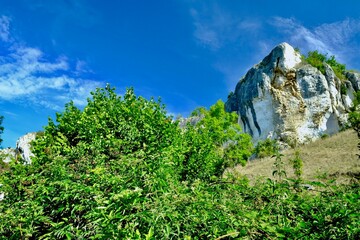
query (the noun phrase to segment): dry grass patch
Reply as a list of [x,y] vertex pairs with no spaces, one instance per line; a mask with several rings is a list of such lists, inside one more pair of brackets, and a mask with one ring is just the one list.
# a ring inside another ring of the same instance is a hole
[[[347,183],[360,177],[360,161],[357,155],[358,151],[357,145],[358,141],[357,135],[354,130],[348,130],[324,139],[320,139],[314,142],[299,147],[300,156],[303,161],[303,179],[307,181],[313,181],[335,179],[337,183]],[[246,176],[249,178],[250,182],[254,182],[257,178],[273,178],[272,174],[275,158],[268,157],[261,159],[256,159],[249,161],[245,167],[238,166],[231,170]],[[294,157],[295,149],[290,149],[282,152],[283,156],[282,159],[285,164],[285,170],[288,178],[295,178],[292,167],[289,160]]]

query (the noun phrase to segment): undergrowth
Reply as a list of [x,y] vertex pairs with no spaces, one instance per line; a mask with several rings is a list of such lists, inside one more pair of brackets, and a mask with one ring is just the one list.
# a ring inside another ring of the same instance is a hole
[[[358,184],[344,185],[325,184],[318,182],[309,183],[316,187],[317,191],[308,191],[298,187],[298,181],[301,177],[301,160],[298,155],[294,156],[293,165],[297,179],[288,179],[283,168],[282,155],[275,151],[276,161],[273,174],[278,178],[259,181],[251,187],[246,177],[239,175],[222,176],[224,167],[235,162],[242,163],[251,147],[245,135],[239,135],[232,127],[232,117],[224,115],[217,105],[207,114],[204,109],[198,110],[208,116],[196,126],[180,129],[177,122],[168,117],[160,102],[137,97],[131,88],[123,97],[117,96],[112,88],[96,90],[84,110],[79,110],[71,103],[67,104],[64,112],[57,115],[56,121],[50,120],[43,133],[39,134],[34,144],[34,157],[30,166],[14,160],[0,176],[1,190],[6,195],[0,203],[0,239],[244,239],[360,239],[360,233],[360,188]],[[230,146],[238,145],[243,151],[223,149],[230,137]],[[220,126],[228,132],[224,136],[219,130]]]

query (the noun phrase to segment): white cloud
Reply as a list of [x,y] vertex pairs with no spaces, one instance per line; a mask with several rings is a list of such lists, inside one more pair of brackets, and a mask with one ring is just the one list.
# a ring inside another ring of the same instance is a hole
[[360,20],[346,19],[345,20],[328,24],[323,24],[319,26],[314,29],[314,33],[322,39],[327,39],[328,44],[332,46],[340,45],[342,46],[348,42],[354,35],[355,34],[360,32]]
[[84,73],[93,73],[93,72],[89,67],[86,62],[81,60],[77,60],[76,62],[75,69],[75,73],[76,75],[80,75]]
[[238,29],[241,30],[245,30],[249,32],[255,32],[259,30],[262,26],[262,23],[258,20],[250,19],[246,19],[244,20],[239,22],[238,25]]
[[254,33],[258,31],[262,26],[261,22],[259,20],[251,19],[242,19],[227,12],[222,10],[219,6],[214,5],[209,8],[203,8],[199,10],[194,9],[194,8],[190,10],[190,15],[192,16],[195,29],[194,30],[194,36],[197,41],[201,44],[213,50],[217,50],[223,47],[228,43],[232,43],[237,41],[243,35]]
[[9,18],[5,16],[1,16],[0,19],[0,40],[7,42],[11,40],[10,35],[9,27],[10,25],[10,20]]
[[220,37],[218,32],[216,31],[219,29],[215,29],[215,26],[213,26],[213,21],[209,22],[206,22],[202,20],[201,16],[199,16],[199,12],[194,9],[191,9],[190,12],[194,20],[195,31],[194,34],[195,37],[200,43],[213,49],[218,49],[220,46]]
[[[195,9],[191,9],[190,14],[192,18],[194,27],[194,37],[197,42],[211,50],[216,52],[216,59],[213,64],[214,69],[222,74],[224,78],[223,81],[230,92],[234,88],[239,79],[245,74],[247,70],[265,55],[259,56],[259,39],[261,38],[263,27],[263,21],[259,18],[253,18],[236,15],[226,10],[215,4],[205,4]],[[264,53],[262,51],[260,55]]]
[[[103,85],[100,81],[88,80],[78,77],[79,73],[74,77],[70,74],[72,70],[66,57],[59,57],[54,60],[49,60],[43,56],[45,55],[40,49],[29,47],[15,42],[7,49],[8,55],[0,57],[0,99],[10,101],[17,101],[26,102],[30,104],[40,105],[44,107],[59,110],[67,102],[73,100],[75,104],[82,106],[86,104],[86,98],[92,90]],[[1,35],[5,31],[0,31],[0,39],[4,41],[11,38],[8,31],[9,27],[7,24],[7,35]],[[85,61],[80,64],[76,64],[74,72],[81,71],[81,64],[84,69]],[[6,19],[9,23],[9,18],[4,17],[0,18],[0,25],[1,26],[5,24],[1,22],[1,19]]]
[[305,52],[313,50],[318,50],[323,53],[327,53],[330,55],[335,55],[340,61],[350,61],[352,58],[357,57],[354,53],[359,51],[360,47],[359,43],[357,41],[353,41],[356,35],[360,33],[360,20],[350,19],[345,19],[345,20],[332,23],[328,23],[322,24],[312,29],[306,27],[293,18],[288,18],[276,17],[272,19],[271,24],[274,26],[288,38],[290,43],[299,48]]

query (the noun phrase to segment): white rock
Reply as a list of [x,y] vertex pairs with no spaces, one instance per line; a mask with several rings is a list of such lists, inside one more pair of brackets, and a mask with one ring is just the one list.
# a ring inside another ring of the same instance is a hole
[[239,122],[244,132],[251,134],[255,142],[265,139],[270,136],[274,139],[279,139],[289,144],[303,143],[317,139],[323,135],[336,133],[347,120],[347,112],[352,105],[353,96],[352,91],[360,78],[355,74],[352,81],[345,82],[347,94],[341,96],[341,82],[334,73],[331,67],[325,64],[325,74],[301,60],[301,55],[286,43],[282,43],[273,49],[271,53],[261,62],[250,69],[237,85],[234,94],[229,97],[225,105],[227,111],[237,111],[239,115]]
[[16,143],[16,152],[21,156],[25,163],[26,164],[31,164],[31,157],[35,156],[34,155],[31,151],[31,143],[36,137],[36,133],[29,133],[19,138]]
[[15,149],[9,148],[5,148],[7,149],[1,149],[0,152],[0,160],[2,157],[3,161],[3,162],[8,163],[13,159],[15,158]]

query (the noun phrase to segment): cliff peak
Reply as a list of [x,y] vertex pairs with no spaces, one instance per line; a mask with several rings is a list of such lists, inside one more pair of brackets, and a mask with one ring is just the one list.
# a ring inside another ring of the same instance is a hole
[[289,44],[285,42],[276,46],[261,62],[250,69],[238,83],[233,94],[230,95],[225,105],[227,111],[236,111],[239,116],[239,122],[244,132],[251,134],[256,142],[267,138],[278,139],[291,144],[303,143],[314,140],[325,134],[332,134],[337,132],[346,124],[348,111],[352,104],[353,94],[354,89],[358,89],[360,85],[360,75],[344,73],[350,79],[340,80],[330,66],[324,63],[325,73],[321,73],[318,69],[303,61],[300,53]]

